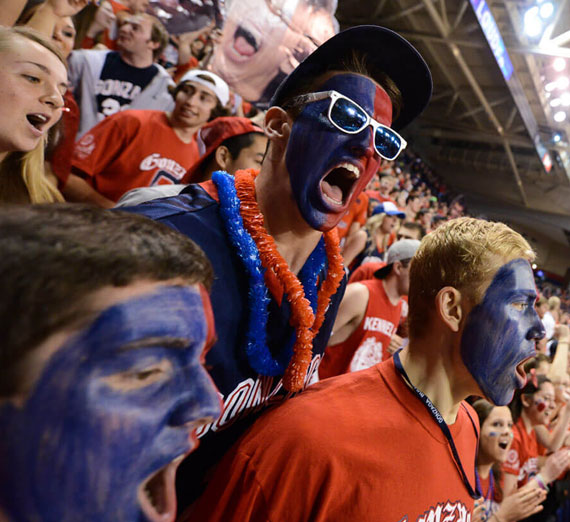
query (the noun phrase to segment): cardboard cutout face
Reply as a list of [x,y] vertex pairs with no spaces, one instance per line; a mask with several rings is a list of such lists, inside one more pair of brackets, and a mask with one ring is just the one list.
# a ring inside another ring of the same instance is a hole
[[98,521],[109,520],[174,520],[176,509],[174,478],[179,461],[196,446],[195,429],[219,416],[220,400],[212,381],[202,365],[208,344],[213,338],[213,318],[207,293],[197,286],[167,286],[157,282],[151,290],[146,286],[143,293],[122,301],[109,303],[90,325],[71,337],[50,356],[25,403],[21,407],[7,401],[0,406],[2,437],[0,444],[0,506],[16,520]]
[[[304,219],[314,229],[325,231],[334,227],[342,218],[351,203],[367,185],[378,169],[381,159],[374,149],[372,128],[368,126],[356,134],[346,134],[332,125],[327,116],[330,103],[330,98],[306,104],[292,126],[285,158],[294,197]],[[379,123],[390,126],[392,117],[392,107],[390,99],[384,90],[368,77],[350,73],[340,73],[323,82],[314,92],[334,90],[354,101]]]
[[336,4],[331,1],[332,11],[322,8],[318,9],[305,0],[234,0],[230,5],[224,25],[220,43],[215,47],[212,62],[212,70],[226,81],[232,89],[248,101],[264,104],[268,102],[278,84],[307,56],[318,46],[335,34],[336,22],[333,15]]
[[506,405],[511,401],[515,389],[524,386],[525,377],[520,363],[535,355],[535,341],[545,336],[544,328],[534,308],[534,303],[537,296],[532,270],[528,261],[523,259],[514,259],[499,268],[486,292],[481,302],[472,308],[468,315],[461,339],[461,354],[464,363],[486,397],[496,405]]

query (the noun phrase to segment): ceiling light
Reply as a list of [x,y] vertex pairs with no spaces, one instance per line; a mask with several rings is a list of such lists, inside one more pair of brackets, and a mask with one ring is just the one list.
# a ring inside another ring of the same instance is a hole
[[555,81],[551,82],[549,82],[549,83],[545,85],[545,90],[548,92],[552,91],[558,87],[558,83]]
[[549,19],[553,14],[554,12],[554,5],[550,2],[545,2],[540,6],[539,11],[540,17],[544,19],[545,20]]
[[553,142],[556,143],[560,142],[561,140],[561,135],[557,133],[553,136]]
[[559,106],[562,104],[562,100],[559,98],[555,98],[550,101],[550,106],[554,108]]
[[562,90],[567,88],[570,84],[570,79],[566,76],[560,76],[556,81],[557,88]]
[[543,29],[541,21],[539,17],[539,9],[536,5],[527,10],[524,16],[524,31],[527,36],[532,37],[536,37],[540,35]]
[[570,107],[570,92],[564,92],[560,97],[561,102],[562,106],[568,107],[569,105]]
[[560,72],[564,70],[566,66],[566,62],[562,57],[558,57],[553,61],[552,65],[555,71]]
[[532,265],[532,269],[535,270],[538,268],[536,263],[533,263]]
[[555,113],[553,117],[556,122],[559,123],[565,121],[566,117],[566,113],[563,111],[559,111]]

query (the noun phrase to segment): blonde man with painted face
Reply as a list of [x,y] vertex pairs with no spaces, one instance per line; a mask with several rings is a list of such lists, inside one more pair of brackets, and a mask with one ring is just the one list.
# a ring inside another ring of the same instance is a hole
[[475,463],[479,426],[474,410],[463,401],[470,395],[484,396],[499,406],[510,402],[515,389],[524,385],[523,363],[535,353],[534,342],[545,334],[533,305],[537,296],[530,262],[535,256],[524,238],[505,225],[465,217],[447,223],[425,238],[411,261],[409,302],[410,344],[390,359],[365,370],[325,380],[263,416],[223,459],[207,489],[188,519],[205,521],[270,520],[384,521],[469,520],[479,494],[475,479]]

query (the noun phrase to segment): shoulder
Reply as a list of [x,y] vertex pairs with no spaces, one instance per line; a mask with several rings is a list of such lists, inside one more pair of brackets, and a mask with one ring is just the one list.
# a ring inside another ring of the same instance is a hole
[[121,210],[141,214],[155,220],[166,221],[171,221],[177,218],[182,218],[190,220],[200,220],[200,212],[205,209],[217,207],[217,203],[200,185],[189,185],[184,191],[184,193],[177,196],[169,197],[144,203],[130,207],[122,207]]

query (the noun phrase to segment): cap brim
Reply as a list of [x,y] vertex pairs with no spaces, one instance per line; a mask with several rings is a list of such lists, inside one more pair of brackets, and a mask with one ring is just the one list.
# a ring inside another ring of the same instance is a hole
[[308,56],[279,86],[270,101],[270,105],[280,105],[287,94],[306,81],[308,77],[314,77],[328,70],[334,70],[336,64],[340,65],[350,59],[355,51],[364,55],[368,63],[389,76],[402,93],[403,103],[399,116],[391,125],[395,130],[402,129],[420,114],[428,104],[432,91],[432,80],[429,68],[417,50],[406,40],[396,33],[386,28],[370,25],[354,27],[341,32],[329,39]]
[[405,218],[406,216],[407,215],[403,212],[388,211],[390,212],[386,212],[386,214],[391,216],[395,216],[401,219]]
[[379,279],[384,279],[390,273],[392,269],[393,263],[386,265],[379,269],[374,272],[374,277],[378,278]]

